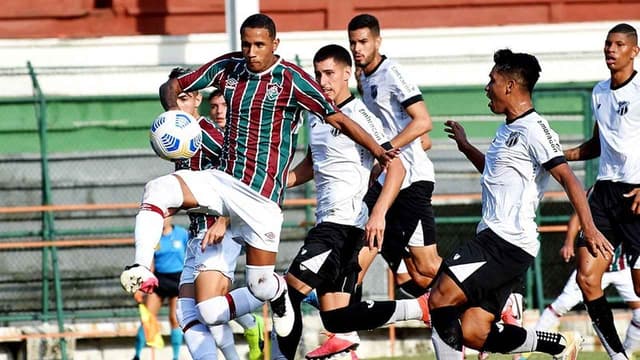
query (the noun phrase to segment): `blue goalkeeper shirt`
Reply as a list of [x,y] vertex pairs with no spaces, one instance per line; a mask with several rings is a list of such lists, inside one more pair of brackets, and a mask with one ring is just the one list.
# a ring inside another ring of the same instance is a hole
[[159,273],[173,273],[182,272],[188,238],[188,233],[186,229],[180,226],[173,225],[173,229],[170,234],[162,236],[154,254],[154,259],[155,271]]

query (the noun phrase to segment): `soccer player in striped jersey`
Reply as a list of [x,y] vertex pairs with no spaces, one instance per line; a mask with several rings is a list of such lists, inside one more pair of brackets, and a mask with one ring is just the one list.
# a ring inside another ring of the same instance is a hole
[[246,245],[246,287],[235,289],[227,294],[227,285],[211,281],[209,270],[217,267],[220,259],[205,252],[198,262],[199,274],[195,281],[198,318],[207,324],[219,324],[251,311],[265,301],[270,301],[276,330],[282,336],[288,335],[293,325],[293,316],[284,278],[274,272],[283,218],[281,208],[290,162],[294,154],[301,111],[307,110],[321,117],[337,129],[368,149],[384,166],[397,155],[397,150],[386,150],[358,125],[342,113],[323,93],[317,83],[300,68],[275,54],[279,42],[272,19],[262,14],[255,14],[244,20],[240,31],[242,52],[226,54],[177,79],[171,79],[160,87],[161,104],[168,110],[177,108],[177,95],[184,91],[192,91],[212,86],[222,89],[228,106],[225,137],[219,169],[195,172],[179,171],[151,182],[151,187],[162,188],[161,196],[143,196],[144,205],[136,219],[136,228],[147,229],[146,233],[136,237],[136,263],[146,267],[156,239],[154,232],[165,213],[172,208],[203,206],[230,218],[229,228],[224,237]]
[[[383,238],[385,214],[397,194],[404,179],[405,170],[402,161],[395,161],[390,164],[386,173],[381,195],[369,215],[366,206],[362,201],[367,189],[374,158],[368,151],[316,116],[311,116],[309,122],[309,149],[305,158],[290,172],[287,186],[296,186],[314,179],[317,199],[316,224],[309,232],[301,248],[289,267],[287,275],[288,293],[294,309],[295,319],[294,327],[288,337],[277,337],[280,350],[288,359],[294,359],[303,328],[300,304],[313,289],[317,290],[320,307],[320,315],[326,329],[334,334],[319,348],[306,355],[307,359],[325,358],[338,353],[355,349],[358,345],[357,334],[344,332],[374,328],[399,320],[422,319],[422,311],[417,299],[380,302],[358,302],[350,305],[351,294],[355,291],[359,270],[358,255],[365,242],[373,246],[374,238]],[[340,46],[331,44],[317,50],[313,60],[316,79],[326,95],[332,99],[343,112],[363,127],[379,142],[387,141],[380,120],[371,113],[362,102],[351,94],[348,84],[351,73],[351,58],[348,51]]]
[[[401,190],[386,216],[385,242],[378,244],[380,252],[395,273],[400,265],[400,259],[404,258],[414,282],[404,284],[406,289],[413,288],[412,293],[418,295],[425,292],[438,271],[441,261],[437,251],[436,242],[435,222],[431,199],[435,183],[434,168],[425,151],[421,137],[432,129],[432,123],[420,90],[398,64],[379,53],[381,42],[379,21],[373,16],[368,14],[360,14],[351,19],[348,25],[348,32],[350,47],[356,66],[362,69],[359,80],[363,101],[371,112],[381,119],[386,134],[391,140],[384,145],[390,148],[400,148],[407,172],[406,176],[409,186]],[[369,190],[365,198],[367,205],[372,208],[382,188],[381,183],[376,183]],[[361,262],[365,268],[373,259],[377,252],[363,253]]]
[[[589,203],[597,226],[607,237],[613,246],[624,245],[626,255],[629,259],[636,294],[640,295],[640,190],[640,78],[634,68],[634,59],[640,53],[636,28],[624,23],[615,26],[608,32],[604,45],[604,57],[611,77],[595,85],[592,92],[592,108],[595,120],[592,138],[577,147],[564,151],[568,161],[591,159],[600,156],[598,174]],[[612,313],[601,286],[601,278],[609,263],[609,259],[599,256],[593,250],[593,244],[578,239],[578,266],[577,281],[583,293],[586,306],[597,334],[612,359],[626,359],[626,354],[615,328]]]
[[505,323],[498,325],[502,309],[513,288],[531,265],[540,247],[535,219],[536,210],[543,195],[550,175],[562,185],[579,217],[585,237],[601,248],[602,256],[609,255],[609,244],[594,224],[582,186],[565,160],[557,135],[549,126],[548,122],[534,110],[531,95],[541,70],[538,60],[530,54],[514,53],[506,48],[494,53],[494,66],[489,75],[490,80],[485,87],[491,112],[505,115],[505,122],[498,130],[485,155],[469,143],[463,127],[455,121],[445,122],[445,130],[456,143],[459,149],[482,174],[482,218],[475,235],[443,261],[441,270],[431,291],[429,302],[433,330],[432,338],[438,359],[460,357],[463,345],[480,351],[502,353],[546,352],[558,359],[576,359],[582,342],[582,337],[576,333],[559,334],[528,329]]

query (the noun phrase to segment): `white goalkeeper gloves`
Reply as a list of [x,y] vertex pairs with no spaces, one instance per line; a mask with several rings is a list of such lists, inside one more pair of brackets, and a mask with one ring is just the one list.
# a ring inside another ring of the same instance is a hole
[[120,281],[122,286],[125,291],[132,294],[139,290],[146,293],[152,293],[158,285],[158,280],[152,272],[145,267],[138,264],[135,264],[130,266],[126,266],[120,277]]

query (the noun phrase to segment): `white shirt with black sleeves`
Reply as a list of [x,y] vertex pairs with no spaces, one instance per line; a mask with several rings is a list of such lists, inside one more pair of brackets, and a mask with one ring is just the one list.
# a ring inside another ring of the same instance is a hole
[[[417,86],[406,75],[398,64],[383,56],[382,61],[374,71],[368,75],[362,74],[360,78],[363,92],[363,101],[374,114],[381,119],[387,136],[392,139],[406,127],[412,119],[405,110],[409,106],[419,101],[423,101],[422,94]],[[403,162],[407,171],[407,179],[412,183],[419,181],[430,181],[435,182],[435,178],[433,165],[422,146],[419,138],[401,148]]]
[[489,228],[504,240],[517,246],[535,257],[539,249],[537,226],[535,222],[536,209],[543,196],[550,175],[548,171],[557,165],[566,162],[562,150],[557,133],[551,129],[547,121],[532,109],[513,121],[500,126],[485,155],[485,168],[481,177],[482,195],[482,219],[477,228],[477,232]]
[[[375,159],[371,153],[335,128],[314,115],[310,115],[308,123],[309,129],[309,145],[312,156],[317,197],[316,218],[317,223],[330,222],[363,228],[368,218],[368,211],[362,200],[368,188],[369,175]],[[379,143],[388,141],[379,119],[372,114],[361,101],[352,96],[338,106],[344,114],[355,121]]]
[[595,119],[598,125],[601,150],[597,180],[607,180],[632,184],[640,184],[640,78],[635,71],[631,78],[616,89],[611,89],[611,83],[610,79],[598,83],[594,88],[592,94],[592,105]]

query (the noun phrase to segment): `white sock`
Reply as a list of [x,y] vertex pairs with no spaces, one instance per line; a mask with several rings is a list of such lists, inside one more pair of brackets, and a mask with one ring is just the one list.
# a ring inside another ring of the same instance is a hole
[[404,299],[402,300],[396,300],[396,308],[392,316],[387,323],[388,324],[398,321],[421,319],[423,314],[420,306],[417,299]]
[[335,333],[335,337],[349,341],[353,343],[360,343],[360,339],[358,334],[355,330],[351,332],[343,333]]
[[516,348],[509,352],[513,354],[528,352],[532,352],[536,350],[537,344],[537,336],[536,330],[528,328],[523,328],[526,332],[526,337],[524,343],[520,345]]
[[632,318],[627,329],[626,337],[623,344],[624,348],[628,355],[629,355],[640,348],[640,308],[632,310]]
[[210,330],[214,338],[218,348],[221,350],[226,360],[240,360],[239,356],[235,348],[234,337],[233,332],[229,324],[225,323],[226,324],[222,324],[210,327]]
[[256,321],[254,315],[250,313],[247,313],[234,319],[237,323],[241,325],[243,329],[247,330],[252,328],[256,326]]
[[560,317],[553,310],[548,307],[546,307],[537,322],[535,326],[535,330],[542,331],[554,331],[558,328],[560,321]]
[[134,262],[150,269],[153,261],[155,249],[162,235],[164,218],[158,212],[142,210],[136,215],[134,236],[135,242],[135,255]]
[[215,340],[207,327],[201,323],[197,323],[189,328],[184,334],[184,339],[191,355],[194,360],[217,360],[217,350]]
[[233,299],[235,305],[236,311],[236,319],[246,314],[249,314],[256,310],[256,309],[261,308],[264,303],[263,301],[257,298],[251,293],[247,287],[242,287],[233,290],[229,293]]

